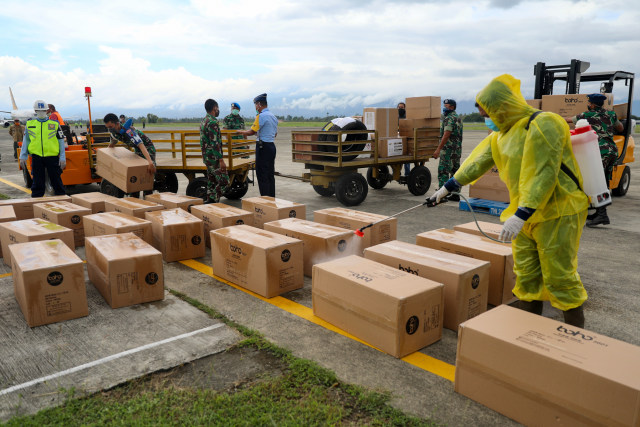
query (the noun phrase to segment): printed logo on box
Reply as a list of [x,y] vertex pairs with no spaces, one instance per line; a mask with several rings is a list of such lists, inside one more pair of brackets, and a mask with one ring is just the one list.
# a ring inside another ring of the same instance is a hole
[[477,286],[478,288],[480,282],[479,275],[477,274],[475,274],[472,279],[471,283],[472,289],[477,289]]
[[198,245],[201,243],[201,239],[199,235],[194,235],[191,240],[192,244],[197,246]]
[[236,225],[240,225],[244,224],[244,221],[242,219],[239,219],[236,221]]
[[151,272],[147,274],[145,278],[145,282],[150,285],[153,285],[157,283],[159,278],[159,276],[158,274],[154,272]]
[[295,218],[297,216],[297,212],[296,211],[292,209],[289,213],[289,217],[291,218]]
[[137,178],[136,176],[132,176],[129,180],[132,184],[133,183],[137,182]]
[[71,217],[71,222],[74,224],[79,224],[81,220],[81,217],[79,215],[75,215]]
[[345,240],[343,239],[338,242],[338,250],[339,252],[343,252],[346,248],[347,244]]
[[241,255],[245,255],[241,247],[238,246],[233,244],[229,244],[229,250],[233,253],[235,253]]
[[406,324],[406,330],[407,334],[411,335],[415,333],[418,329],[419,325],[419,320],[417,316],[411,316],[408,320]]
[[281,258],[283,262],[287,262],[290,260],[291,256],[291,252],[287,249],[284,249],[281,254]]
[[410,266],[406,267],[403,267],[400,263],[398,266],[399,270],[416,275],[419,275],[419,270],[415,269],[417,270],[412,269]]
[[52,271],[54,272],[49,273],[47,277],[47,282],[52,286],[56,286],[60,285],[63,281],[63,274],[57,271]]

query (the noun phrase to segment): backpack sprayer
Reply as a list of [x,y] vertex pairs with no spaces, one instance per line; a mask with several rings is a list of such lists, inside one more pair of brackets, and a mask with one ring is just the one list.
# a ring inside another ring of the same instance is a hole
[[[438,203],[436,203],[435,195],[431,197],[427,198],[425,202],[392,215],[378,221],[373,222],[367,225],[362,227],[354,232],[357,236],[362,237],[364,236],[364,230],[384,221],[398,216],[422,206],[433,207],[446,202],[448,200],[444,198]],[[474,220],[478,229],[483,235],[491,240],[495,241],[499,243],[510,243],[509,241],[505,241],[493,238],[485,233],[481,228],[478,223],[475,213],[471,207],[471,212],[474,218]],[[458,192],[452,192],[449,194],[457,195],[464,199],[470,207],[471,205],[466,197]]]

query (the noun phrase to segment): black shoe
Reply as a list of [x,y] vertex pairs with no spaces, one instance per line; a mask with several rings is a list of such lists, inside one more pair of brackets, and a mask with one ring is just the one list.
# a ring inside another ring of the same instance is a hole
[[588,214],[586,218],[588,220],[593,220],[597,215],[597,211],[591,214]]
[[543,310],[543,301],[529,301],[531,302],[519,300],[514,306],[520,309],[534,314],[541,315]]
[[569,310],[563,311],[564,319],[565,323],[574,326],[581,328],[584,328],[585,320],[584,316],[583,307],[579,306]]
[[586,224],[587,227],[595,227],[599,225],[606,225],[610,224],[610,221],[606,211],[606,207],[600,207],[602,208],[597,208],[595,216],[590,220],[587,221]]
[[457,194],[451,194],[447,196],[447,197],[449,201],[453,201],[455,202],[460,201],[460,196]]

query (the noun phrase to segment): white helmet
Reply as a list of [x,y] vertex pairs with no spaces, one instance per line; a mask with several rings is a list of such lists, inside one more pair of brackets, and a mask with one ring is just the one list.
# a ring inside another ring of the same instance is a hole
[[42,110],[44,111],[48,110],[48,104],[44,101],[40,99],[35,101],[33,107],[34,111]]

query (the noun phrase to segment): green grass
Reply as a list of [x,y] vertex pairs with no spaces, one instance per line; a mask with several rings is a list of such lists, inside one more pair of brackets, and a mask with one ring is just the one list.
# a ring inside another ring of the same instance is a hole
[[388,394],[368,391],[358,386],[349,385],[338,380],[334,373],[310,361],[294,357],[291,353],[268,342],[258,333],[236,324],[209,307],[185,295],[171,291],[176,295],[212,316],[237,329],[247,337],[238,347],[253,348],[269,353],[282,361],[285,367],[283,375],[267,377],[233,391],[223,392],[152,384],[153,374],[127,383],[108,391],[104,391],[85,398],[73,398],[74,390],[66,391],[69,400],[62,406],[41,411],[32,416],[12,418],[6,426],[77,425],[191,425],[258,426],[266,425],[293,426],[355,425],[386,426],[433,426],[432,422],[408,416],[390,406]]

